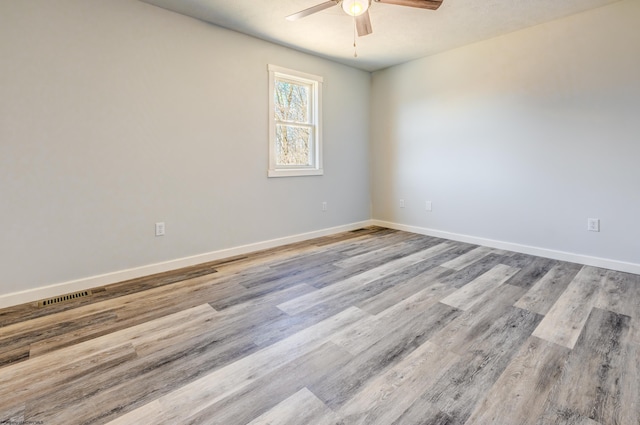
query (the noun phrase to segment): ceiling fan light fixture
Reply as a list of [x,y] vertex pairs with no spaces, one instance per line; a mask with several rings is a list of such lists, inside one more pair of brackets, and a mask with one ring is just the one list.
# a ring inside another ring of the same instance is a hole
[[361,15],[367,11],[369,7],[369,0],[342,0],[342,7],[345,12],[346,13],[351,16],[357,16]]

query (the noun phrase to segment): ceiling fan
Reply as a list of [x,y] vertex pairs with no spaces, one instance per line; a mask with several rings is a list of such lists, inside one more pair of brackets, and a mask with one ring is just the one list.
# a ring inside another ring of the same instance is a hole
[[[369,9],[372,0],[329,0],[286,17],[287,20],[293,21],[310,15],[340,4],[345,13],[354,17],[358,36],[364,36],[372,33],[372,28],[368,9]],[[443,0],[373,0],[373,1],[382,3],[426,9],[435,10],[439,8]]]

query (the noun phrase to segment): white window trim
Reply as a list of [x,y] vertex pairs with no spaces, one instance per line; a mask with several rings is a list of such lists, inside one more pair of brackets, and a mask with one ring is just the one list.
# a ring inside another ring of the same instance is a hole
[[[322,89],[323,77],[268,64],[269,80],[269,160],[268,177],[283,177],[323,175],[322,148]],[[312,85],[314,92],[312,98],[312,112],[311,116],[314,129],[314,164],[308,167],[278,166],[276,162],[276,125],[274,101],[275,89],[275,80],[277,76],[286,79]]]

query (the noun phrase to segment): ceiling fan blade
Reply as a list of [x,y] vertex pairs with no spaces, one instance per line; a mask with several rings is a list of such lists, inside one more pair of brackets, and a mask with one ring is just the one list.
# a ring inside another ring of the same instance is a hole
[[372,33],[372,27],[369,13],[367,10],[366,12],[356,17],[356,26],[357,32],[359,37],[365,36]]
[[377,2],[388,4],[392,4],[397,5],[434,10],[437,10],[441,5],[443,0],[374,0]]
[[338,2],[335,0],[330,0],[325,2],[311,7],[291,15],[287,16],[286,19],[290,21],[294,21],[299,19],[321,11],[336,5]]

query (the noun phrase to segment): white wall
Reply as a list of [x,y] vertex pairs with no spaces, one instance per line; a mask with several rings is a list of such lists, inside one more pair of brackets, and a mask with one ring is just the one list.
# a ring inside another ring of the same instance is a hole
[[[232,32],[134,0],[29,0],[0,2],[0,262],[0,295],[266,240],[353,223],[370,218],[368,118],[370,74]],[[324,177],[267,179],[268,63],[324,76]],[[154,238],[154,222],[166,221],[167,236]],[[329,212],[321,213],[321,201],[329,202]]]
[[[372,159],[373,215],[375,219],[421,228],[625,262],[640,264],[640,39],[640,1],[626,1],[374,73],[372,85]],[[591,233],[586,230],[588,217],[601,218],[602,233]],[[425,200],[433,201],[433,213],[425,212]],[[397,207],[401,198],[407,203],[404,209]]]

